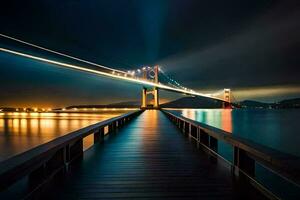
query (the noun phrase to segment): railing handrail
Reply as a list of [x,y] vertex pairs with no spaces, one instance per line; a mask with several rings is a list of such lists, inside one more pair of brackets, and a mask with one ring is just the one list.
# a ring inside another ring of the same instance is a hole
[[226,142],[230,144],[234,147],[237,147],[247,152],[253,159],[262,164],[266,167],[274,171],[274,172],[299,186],[300,186],[300,158],[296,156],[286,153],[277,150],[251,141],[237,136],[232,135],[232,133],[228,132],[212,126],[187,118],[171,111],[161,110],[165,113],[181,120],[189,123],[196,127],[200,128],[206,133],[211,136]]
[[32,164],[27,163],[42,163],[40,159],[47,159],[52,151],[54,154],[57,150],[71,142],[81,138],[83,138],[97,130],[113,123],[114,122],[133,115],[141,111],[136,109],[136,111],[132,111],[119,116],[114,117],[83,128],[71,132],[65,135],[61,136],[43,144],[37,146],[24,152],[20,153],[0,162],[0,180],[3,175],[10,172],[17,168],[19,168],[23,170],[32,168],[31,171],[40,166]]

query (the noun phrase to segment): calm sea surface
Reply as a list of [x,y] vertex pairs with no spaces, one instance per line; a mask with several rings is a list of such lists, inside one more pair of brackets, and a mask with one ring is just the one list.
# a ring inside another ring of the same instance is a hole
[[16,113],[0,113],[0,161],[27,150],[31,148],[41,144],[49,141],[55,138],[89,125],[126,113],[129,110],[120,109],[118,110],[102,111],[95,113]]
[[269,109],[254,109],[256,110],[236,109],[232,110],[228,109],[181,109],[183,110],[175,110],[186,117],[227,131],[233,134],[253,141],[276,149],[288,153],[300,156],[300,109],[271,110]]

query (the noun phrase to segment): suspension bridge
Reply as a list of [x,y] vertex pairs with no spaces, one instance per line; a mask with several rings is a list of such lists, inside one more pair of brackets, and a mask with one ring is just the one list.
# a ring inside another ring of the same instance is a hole
[[226,89],[209,94],[201,93],[185,87],[175,80],[171,78],[157,65],[153,67],[145,66],[139,69],[135,69],[126,71],[112,68],[101,65],[72,56],[56,51],[12,37],[2,34],[0,34],[1,37],[29,46],[36,48],[40,50],[44,51],[71,59],[79,62],[98,67],[92,69],[86,66],[80,65],[71,64],[66,62],[62,62],[51,59],[46,58],[11,49],[0,47],[0,51],[38,61],[49,63],[58,66],[66,68],[72,69],[103,76],[111,78],[118,80],[126,81],[141,85],[143,86],[142,93],[141,108],[148,108],[147,97],[148,93],[153,95],[154,102],[152,106],[154,108],[159,108],[159,90],[164,90],[188,95],[197,96],[208,98],[214,100],[223,101],[223,108],[231,107],[231,103],[232,95],[230,89]]
[[[112,78],[118,81],[128,81],[142,86],[141,109],[136,110],[80,129],[64,135],[0,162],[0,199],[173,199],[282,199],[281,195],[271,190],[268,186],[261,183],[257,176],[257,165],[263,166],[268,173],[272,173],[288,183],[290,187],[300,187],[300,162],[299,158],[235,136],[229,132],[186,118],[171,110],[159,109],[159,90],[163,90],[207,98],[224,102],[224,107],[230,106],[232,99],[231,89],[225,89],[212,94],[204,94],[185,87],[165,73],[160,66],[143,66],[142,68],[125,71],[103,66],[89,61],[52,50],[5,35],[0,34],[1,37],[76,61],[82,64],[75,64],[56,60],[30,53],[5,47],[0,47],[1,52],[39,61],[70,69]],[[93,146],[85,152],[82,144],[87,137],[93,137]],[[147,97],[150,93],[154,98],[153,109],[149,109]],[[228,145],[230,160],[224,157],[222,145]],[[299,199],[299,191],[295,193],[288,192],[288,199]]]

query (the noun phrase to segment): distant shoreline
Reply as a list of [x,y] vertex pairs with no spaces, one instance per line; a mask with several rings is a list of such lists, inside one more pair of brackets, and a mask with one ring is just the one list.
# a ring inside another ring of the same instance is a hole
[[[108,110],[113,111],[113,109],[126,109],[124,110],[139,109],[140,107],[140,102],[136,101],[130,102],[121,102],[112,104],[102,105],[74,105],[68,106],[64,108],[25,108],[3,107],[0,108],[0,112],[77,112],[95,112],[98,110]],[[161,108],[180,109],[222,109],[222,101],[216,101],[208,100],[204,98],[196,97],[184,97],[176,100],[161,104]],[[283,100],[279,102],[273,103],[267,103],[256,101],[251,100],[247,100],[239,102],[232,103],[233,109],[237,108],[238,109],[296,109],[300,108],[300,98],[295,98],[293,99],[289,99]]]

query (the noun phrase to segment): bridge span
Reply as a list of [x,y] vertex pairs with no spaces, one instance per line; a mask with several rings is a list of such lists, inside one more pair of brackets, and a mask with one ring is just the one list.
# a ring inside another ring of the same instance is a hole
[[[208,98],[213,100],[222,101],[225,107],[231,104],[231,93],[230,89],[224,89],[223,93],[220,98],[220,91],[212,94],[207,94],[195,91],[182,86],[176,81],[172,79],[173,83],[163,83],[159,81],[159,75],[160,69],[157,65],[152,68],[148,66],[137,70],[142,73],[144,77],[139,77],[134,74],[135,70],[126,72],[125,71],[112,68],[108,67],[92,62],[56,51],[34,44],[25,41],[6,35],[0,33],[0,37],[28,46],[53,54],[54,54],[85,64],[73,64],[59,61],[35,55],[17,50],[12,49],[3,47],[0,46],[0,51],[6,53],[31,59],[38,61],[44,62],[58,66],[79,71],[112,78],[118,81],[125,81],[141,85],[143,86],[142,94],[141,107],[146,109],[147,105],[147,94],[152,94],[154,98],[153,108],[159,108],[159,89],[188,95],[197,96]],[[153,77],[149,79],[147,74],[152,71],[154,73]],[[151,87],[154,89],[147,91],[147,87]],[[87,66],[92,66],[97,68],[91,68]],[[146,70],[150,69],[150,71]]]

